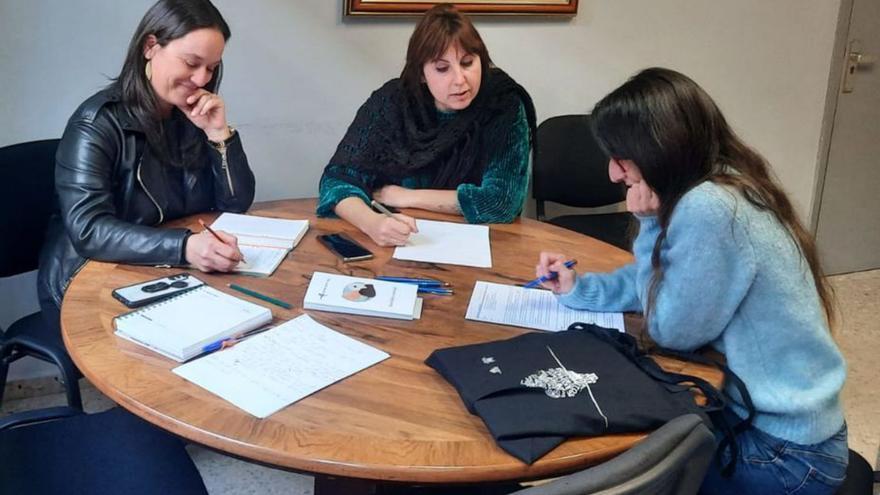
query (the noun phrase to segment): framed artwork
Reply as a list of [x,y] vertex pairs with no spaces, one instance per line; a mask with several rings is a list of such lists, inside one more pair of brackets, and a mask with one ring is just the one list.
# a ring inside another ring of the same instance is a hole
[[[485,15],[535,15],[574,16],[577,12],[578,0],[471,0],[464,2],[453,2],[460,11],[470,14]],[[345,4],[345,16],[408,16],[419,15],[439,2],[425,1],[379,0],[343,0]]]

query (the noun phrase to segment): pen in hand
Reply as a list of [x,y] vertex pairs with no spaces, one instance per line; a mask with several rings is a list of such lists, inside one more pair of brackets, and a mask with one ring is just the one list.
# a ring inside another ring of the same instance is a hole
[[[559,276],[557,272],[550,272],[549,275],[542,276],[535,279],[523,285],[524,288],[534,288],[539,286],[543,283],[555,279]],[[569,260],[564,263],[565,267],[570,269],[577,264],[577,260]]]
[[394,214],[383,205],[375,200],[371,200],[371,206],[378,211],[387,217],[398,221],[404,223],[400,218],[394,216]]
[[383,205],[375,200],[371,200],[371,206],[375,209],[379,211],[381,213],[390,218],[394,218],[393,213],[389,210]]
[[[408,237],[410,233],[419,232],[414,222],[412,226],[401,218],[394,215],[390,210],[380,203],[375,200],[371,200],[371,206],[385,216],[394,220],[406,226],[408,230],[406,234]],[[408,241],[404,241],[404,245],[408,245]]]
[[[211,234],[219,241],[224,244],[229,244],[221,238],[216,232],[201,219],[198,219],[198,223],[206,230]],[[242,255],[239,249],[240,261],[246,263],[243,254]]]

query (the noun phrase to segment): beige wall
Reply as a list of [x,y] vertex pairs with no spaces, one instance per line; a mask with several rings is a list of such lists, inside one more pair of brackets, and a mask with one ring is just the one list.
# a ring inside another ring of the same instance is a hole
[[[513,75],[532,93],[541,119],[558,114],[588,111],[595,101],[640,68],[661,64],[692,76],[713,95],[743,138],[767,156],[804,216],[811,204],[821,121],[839,0],[747,0],[729,1],[663,0],[581,0],[579,15],[572,20],[482,19],[476,21],[497,64]],[[341,20],[341,0],[215,0],[234,30],[226,55],[228,69],[223,88],[230,108],[230,118],[241,130],[259,182],[259,199],[314,196],[320,172],[362,100],[385,80],[399,72],[413,20]],[[117,72],[129,37],[150,1],[82,0],[0,0],[0,144],[60,134],[66,119],[79,102]]]
[[[805,219],[811,205],[821,122],[839,0],[581,0],[579,15],[571,20],[480,19],[476,22],[497,65],[508,71],[532,93],[540,119],[559,114],[586,112],[603,95],[640,68],[657,65],[678,69],[694,78],[714,96],[739,134],[768,158]],[[315,196],[320,173],[357,109],[372,90],[399,72],[413,20],[341,20],[341,0],[214,0],[231,25],[233,35],[226,52],[227,73],[223,86],[231,120],[240,130],[258,180],[258,199]],[[0,145],[61,135],[67,117],[84,98],[105,84],[119,69],[128,40],[151,0],[0,0]],[[29,308],[26,304],[12,307],[0,300],[0,325]]]

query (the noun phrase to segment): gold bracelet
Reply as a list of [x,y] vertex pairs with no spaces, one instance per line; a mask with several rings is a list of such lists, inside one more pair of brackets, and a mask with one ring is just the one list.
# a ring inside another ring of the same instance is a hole
[[224,140],[219,142],[208,139],[208,142],[216,149],[221,152],[224,152],[227,146],[235,136],[236,131],[233,127],[228,125],[227,128],[229,133],[229,137]]

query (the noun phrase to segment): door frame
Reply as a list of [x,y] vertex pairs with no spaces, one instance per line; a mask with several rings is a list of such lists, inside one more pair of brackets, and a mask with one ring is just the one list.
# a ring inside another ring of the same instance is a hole
[[855,0],[841,0],[839,8],[830,68],[818,149],[817,164],[814,180],[814,189],[809,221],[809,228],[814,238],[817,234],[818,224],[831,146],[840,90],[842,84],[846,53],[853,9]]

